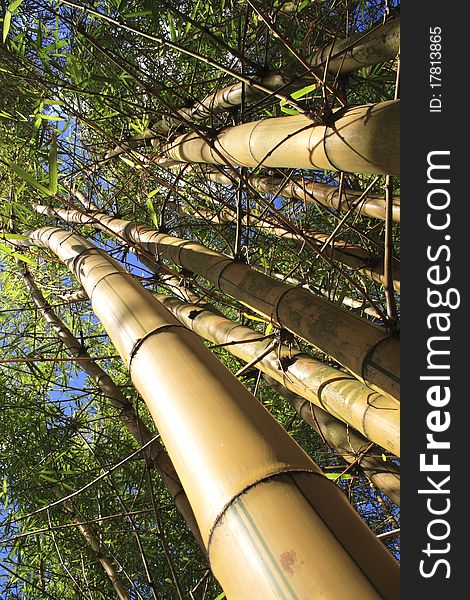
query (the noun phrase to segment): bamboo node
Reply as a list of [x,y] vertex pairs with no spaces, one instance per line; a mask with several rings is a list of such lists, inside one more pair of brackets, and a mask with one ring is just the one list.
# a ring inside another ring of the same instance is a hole
[[128,368],[131,373],[131,365],[134,358],[138,351],[145,342],[152,336],[166,330],[173,328],[182,328],[186,330],[187,328],[183,325],[179,323],[167,323],[159,326],[147,333],[141,338],[137,338],[131,349],[128,356]]

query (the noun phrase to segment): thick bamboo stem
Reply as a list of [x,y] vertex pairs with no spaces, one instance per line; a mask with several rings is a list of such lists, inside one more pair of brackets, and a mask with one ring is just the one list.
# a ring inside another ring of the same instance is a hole
[[[349,375],[298,351],[290,349],[284,344],[280,344],[278,348],[273,350],[256,362],[255,367],[304,400],[329,413],[332,418],[351,425],[367,439],[374,442],[399,456],[400,450],[400,406],[398,402],[373,392],[366,386]],[[264,335],[245,326],[236,323],[203,307],[160,294],[154,296],[184,325],[201,337],[218,345],[224,345],[228,352],[247,363],[251,362],[262,355],[271,343]]]
[[306,290],[276,281],[244,264],[199,244],[160,233],[154,229],[128,221],[113,218],[101,213],[87,215],[72,209],[53,209],[46,207],[35,207],[38,212],[59,217],[70,222],[90,224],[111,232],[130,243],[158,257],[162,257],[207,279],[218,289],[289,330],[336,360],[372,388],[395,399],[399,398],[400,356],[398,336],[389,334],[379,327],[325,299],[314,296]]
[[398,506],[400,506],[400,472],[398,467],[389,460],[385,462],[365,452],[369,444],[368,440],[324,410],[314,405],[298,395],[290,391],[272,377],[265,376],[265,380],[294,407],[299,416],[321,435],[322,439],[332,448],[336,450],[344,461],[350,464],[357,464],[363,472],[374,484],[378,488]]
[[340,490],[320,472],[318,468],[243,385],[229,373],[194,334],[185,328],[114,260],[79,236],[54,228],[43,228],[29,235],[34,243],[51,249],[79,279],[89,295],[93,308],[128,367],[133,382],[147,403],[190,500],[207,548],[213,570],[228,598],[297,598],[319,596],[348,600],[385,598],[395,600],[398,596],[398,564],[354,512]]
[[[324,65],[328,62],[327,71],[331,76],[342,75],[359,68],[394,59],[399,51],[400,23],[400,17],[396,16],[366,33],[362,32],[327,45],[319,49],[307,58],[306,62],[318,76],[324,76]],[[241,106],[243,96],[247,103],[266,94],[252,85],[239,82],[216,91],[206,96],[202,101],[198,102],[192,107],[179,109],[178,113],[183,120],[196,122],[217,114]],[[290,93],[304,83],[306,78],[313,79],[312,74],[306,74],[304,69],[300,73],[298,64],[290,65],[282,71],[268,71],[258,80],[263,86],[274,91],[281,88],[284,94]],[[153,126],[154,130],[164,133],[178,125],[180,121],[174,118],[164,118]]]
[[310,66],[321,72],[320,68],[327,63],[328,73],[335,76],[340,75],[368,66],[394,59],[399,52],[400,44],[400,17],[399,15],[365,33],[361,32],[322,47],[309,56],[307,61]]
[[[384,260],[382,256],[376,255],[365,249],[341,239],[336,238],[330,239],[328,234],[305,230],[302,237],[266,219],[244,215],[241,220],[244,225],[256,227],[267,234],[301,243],[307,238],[320,253],[351,268],[358,273],[380,284],[385,284],[386,280],[384,273]],[[229,208],[224,208],[214,216],[204,209],[199,208],[196,215],[216,224],[231,223],[236,222],[237,214]],[[393,272],[393,286],[399,293],[400,289],[400,262],[392,256]],[[168,202],[166,206],[182,214],[192,215],[183,205],[172,202]]]
[[[270,275],[278,280],[289,283],[295,286],[300,286],[314,294],[320,294],[332,301],[332,293],[325,289],[318,289],[308,283],[304,283],[299,279],[290,275],[286,275],[275,271],[271,271]],[[364,302],[348,296],[339,295],[335,294],[335,300],[340,300],[343,305],[353,309],[362,309],[367,314],[375,318],[381,319],[380,314],[373,307],[369,306],[364,307]]]
[[171,143],[161,147],[161,156],[177,161],[252,167],[301,168],[392,175],[399,175],[399,99],[368,105],[364,105],[341,109],[335,112],[332,122],[327,125],[316,125],[306,116],[300,115],[265,119],[224,129],[213,138],[210,143],[194,132],[179,136]]
[[23,280],[33,300],[46,322],[50,324],[59,340],[61,340],[72,356],[90,360],[83,360],[79,363],[83,369],[92,379],[117,412],[120,419],[134,438],[141,445],[147,444],[150,440],[155,439],[145,450],[146,459],[155,467],[173,498],[177,507],[200,546],[204,551],[204,546],[195,517],[177,474],[169,457],[162,444],[148,428],[129,401],[107,373],[96,363],[80,342],[56,314],[44,297],[27,268],[24,268],[22,274]]
[[[331,186],[304,179],[294,179],[286,182],[281,178],[262,176],[248,176],[247,180],[250,186],[260,193],[312,202],[338,210],[348,211],[358,200],[363,193],[353,190],[343,189],[341,193],[338,187]],[[386,204],[385,197],[369,194],[356,206],[355,211],[362,215],[386,220]],[[207,180],[224,185],[234,185],[234,179],[237,180],[237,173],[232,171],[229,175],[209,167],[201,167],[203,175]],[[394,222],[400,222],[400,197],[394,196],[392,200],[392,216]]]

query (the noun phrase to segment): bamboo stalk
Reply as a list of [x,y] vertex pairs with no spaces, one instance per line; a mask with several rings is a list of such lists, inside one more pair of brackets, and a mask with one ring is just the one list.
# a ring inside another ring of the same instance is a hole
[[81,365],[84,371],[90,376],[118,414],[119,418],[140,445],[144,445],[154,438],[153,442],[146,448],[145,453],[146,458],[157,470],[170,493],[176,505],[201,548],[204,550],[204,545],[191,507],[182,487],[181,483],[170,459],[162,444],[148,428],[129,401],[107,373],[96,363],[79,341],[56,314],[44,297],[27,268],[23,267],[21,275],[26,286],[30,293],[33,300],[46,322],[50,324],[58,338],[62,341],[73,357],[83,359]]
[[[342,75],[362,67],[392,60],[399,53],[400,17],[397,16],[365,33],[361,32],[342,40],[336,41],[316,51],[305,60],[315,74],[323,76],[325,62],[328,58],[327,69],[328,73],[333,76]],[[196,122],[239,106],[244,95],[246,101],[251,101],[264,96],[264,92],[247,83],[237,82],[209,94],[191,107],[179,109],[178,113],[183,120]],[[286,94],[296,90],[307,80],[311,81],[313,77],[296,62],[279,71],[268,71],[258,80],[264,87],[273,90],[281,89]],[[151,130],[165,133],[180,123],[179,119],[165,117],[153,126]]]
[[264,335],[245,326],[235,323],[222,315],[214,314],[210,309],[161,294],[153,295],[185,326],[201,337],[227,349],[231,354],[249,364],[255,361],[256,368],[275,380],[291,392],[329,413],[332,417],[349,424],[369,440],[374,442],[398,456],[400,455],[400,406],[398,402],[373,392],[369,388],[352,377],[324,363],[298,351],[290,349],[284,344],[266,354],[266,351],[271,344],[271,340],[266,340]]
[[[295,286],[300,286],[314,294],[320,294],[331,300],[332,298],[331,292],[325,289],[318,289],[308,283],[304,283],[299,279],[290,275],[286,275],[278,272],[271,271],[270,276],[284,282],[290,283]],[[373,307],[369,306],[364,307],[364,302],[348,296],[339,295],[335,294],[335,300],[341,301],[341,303],[350,308],[355,309],[362,309],[364,312],[372,317],[379,319],[381,318],[380,314]]]
[[108,216],[102,213],[84,214],[74,209],[55,209],[35,205],[37,212],[51,216],[57,216],[69,222],[89,224],[115,234],[120,238],[157,257],[162,257],[209,280],[215,287],[300,337],[336,360],[362,381],[380,393],[396,399],[400,396],[399,376],[400,372],[399,341],[397,336],[389,334],[379,327],[325,299],[314,296],[306,290],[276,281],[244,264],[197,243],[166,235],[146,226]]
[[398,15],[375,27],[367,32],[360,32],[342,40],[336,41],[319,49],[309,56],[307,63],[316,69],[328,62],[328,71],[332,76],[342,75],[361,68],[394,59],[399,52],[400,44],[400,16]]
[[96,560],[101,564],[113,587],[119,600],[130,600],[130,597],[125,586],[112,562],[101,543],[96,537],[91,526],[77,518],[77,511],[71,501],[63,503],[64,508],[72,517],[74,523],[90,549]]
[[368,105],[362,105],[338,110],[334,114],[333,121],[327,125],[316,125],[305,115],[270,118],[224,129],[213,138],[210,143],[194,132],[178,136],[173,142],[162,146],[154,139],[153,144],[159,147],[162,157],[178,161],[252,167],[321,169],[362,173],[399,175],[399,99]]
[[89,295],[93,308],[128,367],[132,380],[146,402],[159,430],[189,498],[207,548],[213,570],[228,598],[275,598],[325,596],[345,599],[394,599],[398,597],[398,566],[396,561],[354,512],[342,493],[319,469],[243,385],[227,371],[196,336],[185,328],[114,260],[79,236],[56,228],[46,227],[29,234],[33,242],[54,252],[79,279]]
[[[335,209],[345,211],[349,210],[360,197],[362,193],[354,190],[343,189],[341,195],[338,187],[331,186],[308,180],[304,178],[285,181],[281,178],[262,176],[248,176],[247,180],[250,186],[260,193],[311,202]],[[359,214],[384,220],[386,219],[386,202],[384,197],[368,194],[366,198],[358,204],[354,210]],[[233,185],[237,177],[237,173],[233,171],[229,174],[201,165],[202,173],[207,180],[224,185]],[[392,198],[392,217],[394,222],[400,222],[400,199],[397,195]]]
[[369,444],[368,440],[324,410],[314,405],[298,395],[290,391],[273,378],[265,375],[265,381],[292,405],[300,417],[308,423],[316,431],[329,446],[337,451],[342,459],[351,465],[356,462],[366,476],[386,495],[398,506],[400,506],[400,470],[390,459],[385,462],[365,452]]

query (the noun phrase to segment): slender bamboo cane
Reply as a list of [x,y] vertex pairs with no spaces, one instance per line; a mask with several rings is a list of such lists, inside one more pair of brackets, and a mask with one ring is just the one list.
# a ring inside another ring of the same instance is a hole
[[367,439],[340,421],[324,410],[314,405],[298,395],[293,393],[273,378],[265,375],[265,379],[278,393],[289,401],[301,418],[310,424],[312,428],[320,434],[323,439],[329,446],[338,451],[342,459],[351,464],[356,462],[366,476],[386,495],[398,506],[400,506],[400,472],[398,467],[389,460],[385,462],[365,452],[369,444]]
[[194,334],[185,328],[114,260],[79,236],[50,226],[31,233],[32,242],[52,250],[79,279],[89,295],[93,308],[128,367],[133,382],[147,403],[190,500],[210,557],[212,567],[228,598],[296,598],[320,596],[345,599],[396,599],[398,595],[398,564],[354,512],[340,490],[320,472],[318,468],[262,406],[223,366]]
[[[294,179],[286,182],[281,178],[261,176],[250,176],[246,178],[252,188],[261,193],[312,202],[338,210],[348,211],[360,197],[362,193],[354,190],[343,189],[341,195],[338,187],[331,186],[304,179]],[[355,212],[365,216],[386,220],[386,202],[384,197],[368,194],[365,199],[356,206]],[[233,171],[229,175],[215,169],[201,165],[202,173],[207,180],[224,185],[233,185],[237,177],[237,173]],[[397,195],[392,198],[392,216],[394,222],[400,222],[400,199]]]
[[396,335],[391,335],[373,324],[325,299],[314,296],[306,290],[276,281],[244,264],[199,244],[160,233],[154,229],[128,221],[113,218],[101,213],[90,215],[71,209],[53,209],[48,207],[36,206],[38,212],[51,216],[57,216],[69,222],[90,224],[115,234],[129,243],[158,257],[162,257],[209,280],[215,287],[302,338],[336,360],[362,381],[380,393],[396,399],[400,394],[399,379],[400,375],[399,340]]
[[153,144],[159,147],[162,157],[178,161],[236,166],[317,169],[391,175],[399,175],[399,99],[375,104],[350,107],[336,111],[330,124],[316,126],[307,116],[301,115],[265,119],[224,129],[209,143],[195,132],[182,135],[169,144],[161,146],[157,140],[153,140]]
[[[300,352],[289,348],[284,344],[279,344],[278,348],[273,350],[256,362],[255,367],[304,400],[329,413],[334,418],[352,426],[367,439],[374,442],[399,456],[400,452],[400,406],[398,402],[373,392],[366,386],[347,374]],[[222,315],[216,315],[210,309],[161,294],[155,294],[156,298],[184,325],[200,336],[218,345],[223,345],[227,351],[248,364],[264,354],[271,343],[264,335],[245,326],[235,323]]]
[[[382,256],[376,255],[368,250],[338,238],[329,239],[329,235],[325,233],[305,230],[304,235],[317,248],[321,255],[325,254],[329,257],[349,267],[358,273],[383,285],[386,281],[384,273],[384,261]],[[245,226],[254,226],[266,233],[280,238],[287,239],[302,243],[304,238],[266,219],[244,215],[241,220]],[[202,217],[207,221],[218,224],[235,222],[237,218],[236,213],[226,206],[215,215],[199,207],[196,216]],[[392,256],[393,272],[393,286],[399,293],[400,289],[400,262]],[[185,206],[171,201],[165,205],[180,214],[192,215]]]
[[77,511],[71,501],[63,502],[64,509],[71,515],[78,530],[84,539],[97,561],[101,564],[113,587],[119,600],[130,600],[130,597],[124,584],[112,562],[99,540],[96,537],[91,526],[76,517]]
[[21,272],[23,280],[33,300],[46,322],[50,324],[58,338],[62,341],[73,357],[78,357],[90,360],[83,360],[80,364],[86,373],[94,380],[98,387],[116,410],[120,419],[139,444],[144,445],[154,438],[153,442],[146,448],[145,455],[148,461],[157,469],[174,500],[177,507],[200,546],[204,551],[204,545],[193,512],[177,474],[169,457],[162,444],[148,428],[133,406],[107,373],[96,363],[79,341],[56,314],[44,297],[27,268],[23,267]]

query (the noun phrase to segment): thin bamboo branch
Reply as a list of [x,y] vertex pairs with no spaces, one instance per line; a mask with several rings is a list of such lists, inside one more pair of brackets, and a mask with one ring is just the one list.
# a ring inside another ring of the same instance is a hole
[[113,587],[119,600],[130,600],[129,594],[117,571],[102,545],[96,537],[92,529],[89,525],[83,524],[76,516],[77,512],[71,501],[63,503],[63,505],[66,511],[71,515],[76,526],[97,561],[101,564]]
[[[304,179],[294,179],[286,182],[281,178],[262,176],[248,176],[248,181],[252,188],[261,193],[306,201],[333,208],[337,210],[347,211],[356,203],[354,210],[361,215],[386,220],[386,202],[384,197],[368,193],[363,201],[357,202],[363,193],[343,188],[341,196],[338,187],[331,186]],[[202,174],[207,180],[224,185],[233,185],[236,174],[232,171],[229,176],[223,172],[201,165]],[[395,222],[400,222],[400,199],[397,195],[392,197],[392,217]]]
[[[320,232],[305,230],[302,238],[285,228],[280,226],[269,220],[251,216],[243,215],[236,213],[227,207],[216,215],[212,215],[206,210],[199,208],[198,215],[213,223],[220,224],[237,222],[237,228],[239,222],[248,226],[251,218],[251,225],[268,234],[284,239],[289,239],[301,243],[307,238],[321,257],[328,257],[349,267],[359,274],[384,285],[386,279],[384,273],[384,260],[382,256],[375,255],[370,251],[341,239],[335,239],[330,235]],[[392,256],[393,268],[393,277],[391,281],[395,290],[400,291],[400,262]],[[180,214],[190,214],[185,207],[174,202],[168,202],[167,206]]]

